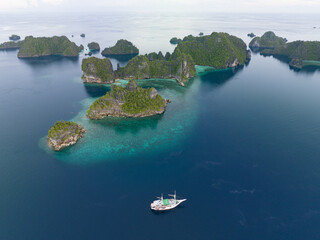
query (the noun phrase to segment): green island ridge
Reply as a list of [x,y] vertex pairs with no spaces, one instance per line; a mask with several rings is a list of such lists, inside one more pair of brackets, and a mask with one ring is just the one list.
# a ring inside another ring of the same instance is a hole
[[94,57],[83,59],[82,63],[83,79],[84,82],[99,83],[113,83],[117,79],[148,79],[152,78],[175,79],[182,85],[190,78],[194,77],[196,73],[195,66],[190,55],[180,53],[172,56],[165,55],[170,58],[167,61],[161,52],[159,54],[153,53],[150,55],[140,55],[131,59],[125,67],[120,67],[115,71],[113,71],[112,65],[109,59],[99,59]]
[[43,56],[51,56],[56,55],[66,57],[78,57],[79,53],[83,50],[83,46],[78,46],[73,42],[70,41],[66,36],[42,37],[36,37],[29,36],[25,38],[24,42],[19,50],[18,55],[19,58],[35,58]]
[[126,56],[131,57],[135,56],[139,54],[139,49],[135,46],[131,42],[123,39],[119,39],[115,45],[115,46],[107,48],[104,49],[101,54],[104,56],[109,57]]
[[306,66],[315,66],[320,67],[320,41],[294,41],[285,44],[281,46],[274,49],[266,49],[261,52],[261,54],[266,56],[271,55],[275,57],[275,58],[279,58],[284,60],[288,62],[290,67],[299,70]]
[[164,57],[162,52],[136,56],[129,61],[125,67],[119,67],[114,72],[110,60],[103,60],[95,58],[84,59],[82,63],[83,78],[84,82],[111,83],[118,79],[148,79],[152,78],[171,79],[175,79],[183,86],[188,80],[196,75],[195,65],[208,66],[217,69],[236,67],[244,64],[251,59],[251,53],[247,48],[246,44],[240,39],[225,33],[213,33],[209,36],[197,37],[189,36],[184,38],[175,49],[172,55],[167,52]]
[[221,69],[240,66],[245,64],[245,62],[250,60],[251,54],[243,40],[234,36],[230,35],[226,33],[221,33],[213,32],[212,34],[200,37],[195,37],[191,35],[184,38],[178,45],[175,49],[172,55],[178,55],[181,53],[190,55],[196,65],[207,66],[213,67],[217,69]]
[[170,39],[170,43],[174,45],[178,44],[183,40],[176,38],[178,37],[174,37]]
[[288,41],[286,40],[288,39],[277,36],[276,35],[274,32],[270,31],[266,32],[260,37],[257,37],[253,38],[249,44],[249,47],[252,51],[257,52],[266,49],[274,49],[278,47],[282,46]]
[[92,42],[88,44],[89,51],[93,52],[97,52],[100,51],[100,45],[96,42]]
[[125,88],[123,87],[115,85],[111,85],[111,91],[97,100],[92,104],[87,112],[87,117],[95,120],[104,118],[109,116],[116,117],[145,117],[154,115],[161,114],[165,111],[167,104],[168,100],[163,99],[157,92],[156,88],[143,88],[137,87],[137,83],[135,79],[131,79]]
[[16,35],[17,34],[12,34],[9,38],[9,40],[13,41],[17,41],[20,40],[20,36]]
[[83,133],[85,133],[86,132],[84,128],[80,125],[74,122],[66,121],[58,121],[49,129],[48,134],[48,138],[47,138],[49,146],[51,146],[55,151],[59,151],[62,149],[75,144],[79,139],[83,137]]
[[24,43],[24,41],[16,41],[18,42],[13,41],[9,41],[7,42],[1,43],[0,46],[0,50],[7,50],[20,49]]

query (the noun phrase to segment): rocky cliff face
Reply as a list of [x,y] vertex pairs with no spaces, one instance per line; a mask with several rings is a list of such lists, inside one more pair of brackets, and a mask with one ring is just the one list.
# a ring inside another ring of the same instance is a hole
[[81,69],[82,67],[83,74],[82,78],[84,82],[91,83],[104,83],[109,84],[114,82],[115,80],[115,74],[110,60],[106,58],[107,59],[99,59],[94,57],[90,57],[82,60],[82,64]]
[[167,105],[167,101],[162,98],[157,92],[154,88],[145,89],[137,87],[137,84],[135,80],[131,80],[125,88],[119,86],[113,85],[111,91],[104,96],[95,101],[87,112],[87,116],[91,119],[100,119],[111,116],[112,117],[145,117],[154,115],[161,114],[165,111]]

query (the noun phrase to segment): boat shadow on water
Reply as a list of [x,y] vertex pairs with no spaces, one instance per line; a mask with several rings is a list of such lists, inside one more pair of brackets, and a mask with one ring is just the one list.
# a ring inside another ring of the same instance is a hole
[[151,212],[155,215],[160,215],[169,214],[173,214],[174,212],[182,210],[186,208],[187,207],[183,205],[179,205],[173,209],[169,210],[157,211],[150,209]]

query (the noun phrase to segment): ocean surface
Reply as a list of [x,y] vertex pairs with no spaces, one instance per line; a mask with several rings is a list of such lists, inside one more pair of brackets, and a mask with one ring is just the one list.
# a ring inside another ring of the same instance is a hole
[[[291,70],[287,64],[276,59],[253,54],[251,62],[241,69],[201,73],[182,88],[173,80],[138,80],[141,87],[156,87],[160,94],[172,101],[163,115],[142,119],[126,119],[116,118],[89,122],[84,113],[92,102],[110,90],[110,86],[83,84],[81,80],[81,55],[78,60],[51,58],[36,60],[19,60],[16,51],[0,51],[0,240],[129,239],[216,239],[257,239],[264,240],[320,239],[320,71],[311,67],[299,72]],[[172,36],[180,37],[201,32],[208,34],[214,31],[231,33],[249,43],[250,39],[246,35],[251,32],[260,35],[269,30],[290,40],[320,40],[320,15],[216,14],[130,13],[93,13],[51,14],[27,13],[16,15],[0,13],[0,42],[7,41],[10,34],[41,36],[65,35],[78,44],[85,44],[96,40],[102,48],[114,45],[117,40],[122,38],[130,40],[140,49],[140,53],[173,51],[175,47],[168,42]],[[46,140],[47,130],[58,120],[74,120],[84,125],[88,132],[76,145],[58,153],[47,147]],[[171,212],[156,214],[150,211],[150,203],[162,193],[167,194],[176,190],[179,197],[189,199]],[[112,59],[115,67],[118,60]],[[79,36],[85,32],[85,39]]]

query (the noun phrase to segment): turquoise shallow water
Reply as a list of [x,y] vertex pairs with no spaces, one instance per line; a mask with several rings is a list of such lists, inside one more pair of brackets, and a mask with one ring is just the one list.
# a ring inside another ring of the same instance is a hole
[[[159,79],[137,80],[139,87],[155,87],[160,95],[167,99],[171,100],[164,114],[145,118],[118,118],[110,117],[100,120],[91,120],[86,117],[86,111],[97,98],[90,97],[81,101],[82,110],[76,116],[70,120],[81,124],[87,131],[82,139],[75,145],[58,152],[49,147],[46,140],[46,136],[40,139],[39,146],[52,156],[66,162],[76,164],[90,164],[102,161],[106,161],[129,157],[135,155],[152,153],[166,149],[174,148],[177,143],[191,133],[199,112],[199,107],[195,98],[200,84],[198,76],[196,79],[191,79],[185,87],[180,86],[175,80],[167,79]],[[128,82],[121,79],[118,84],[124,85]],[[110,85],[105,85],[106,90],[110,92]]]

